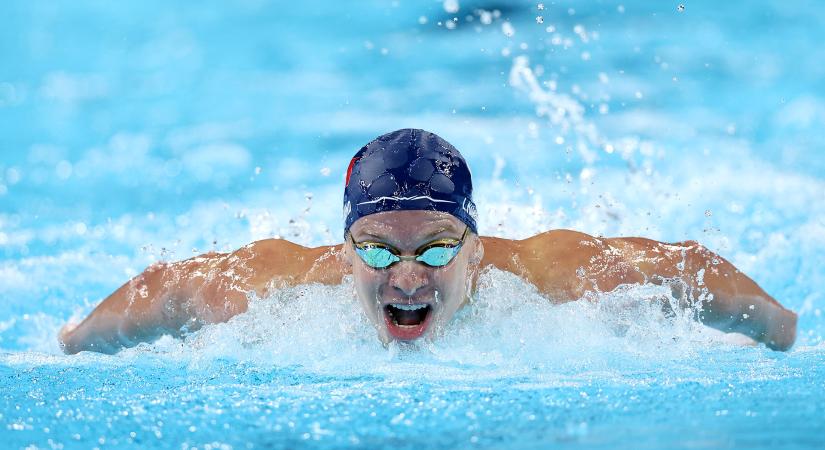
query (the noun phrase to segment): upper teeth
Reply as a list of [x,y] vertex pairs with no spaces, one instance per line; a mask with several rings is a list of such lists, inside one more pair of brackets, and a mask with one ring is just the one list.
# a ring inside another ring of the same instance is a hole
[[428,306],[425,304],[392,304],[393,307],[403,310],[410,311],[426,308]]

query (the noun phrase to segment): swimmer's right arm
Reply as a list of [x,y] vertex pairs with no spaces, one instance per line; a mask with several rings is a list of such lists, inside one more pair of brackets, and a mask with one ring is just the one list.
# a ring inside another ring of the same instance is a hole
[[340,282],[344,274],[344,267],[339,260],[340,246],[308,248],[279,239],[269,239],[251,244],[230,254],[211,253],[180,262],[154,264],[115,291],[93,310],[91,314],[78,325],[69,324],[63,327],[58,337],[61,347],[65,353],[72,354],[86,350],[112,354],[123,348],[154,340],[166,334],[178,337],[209,323],[223,322],[247,309],[248,295],[253,293],[262,296],[272,284],[293,284],[317,282],[330,284]]

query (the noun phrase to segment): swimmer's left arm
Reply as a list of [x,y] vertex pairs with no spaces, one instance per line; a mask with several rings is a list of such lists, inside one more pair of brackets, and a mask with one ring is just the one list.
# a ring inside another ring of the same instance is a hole
[[675,294],[683,301],[695,301],[703,292],[706,299],[700,319],[704,324],[723,331],[742,333],[777,350],[788,350],[795,341],[797,316],[774,299],[749,278],[725,259],[693,241],[669,244],[641,238],[597,238],[573,231],[557,230],[519,241],[513,271],[524,275],[549,297],[563,301],[575,300],[589,291],[608,292],[623,284],[650,282],[660,284],[670,281]]
[[736,332],[747,335],[775,350],[788,350],[795,342],[797,317],[795,313],[785,308],[747,276],[725,259],[694,241],[669,244],[641,238],[613,238],[600,240],[608,247],[607,253],[618,252],[625,264],[630,266],[626,272],[638,271],[646,281],[657,283],[673,280],[679,282],[671,285],[679,300],[696,301],[704,293],[703,309],[699,318],[705,324],[725,332]]

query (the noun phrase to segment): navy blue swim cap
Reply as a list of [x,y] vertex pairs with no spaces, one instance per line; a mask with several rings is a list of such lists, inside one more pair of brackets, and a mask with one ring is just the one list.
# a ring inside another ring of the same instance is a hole
[[472,232],[477,233],[476,223],[477,219],[476,207],[472,200],[472,188],[471,175],[465,160],[456,148],[437,135],[423,130],[413,129],[403,129],[380,136],[360,149],[352,159],[347,170],[344,197],[345,234],[355,221],[362,217],[379,212],[401,210],[425,210],[445,212],[454,216],[466,224]]

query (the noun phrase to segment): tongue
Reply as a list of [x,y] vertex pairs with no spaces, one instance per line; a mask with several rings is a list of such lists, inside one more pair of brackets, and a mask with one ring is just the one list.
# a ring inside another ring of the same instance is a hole
[[409,311],[403,310],[390,306],[390,310],[393,318],[398,325],[419,325],[424,319],[429,308],[423,308],[416,310]]

